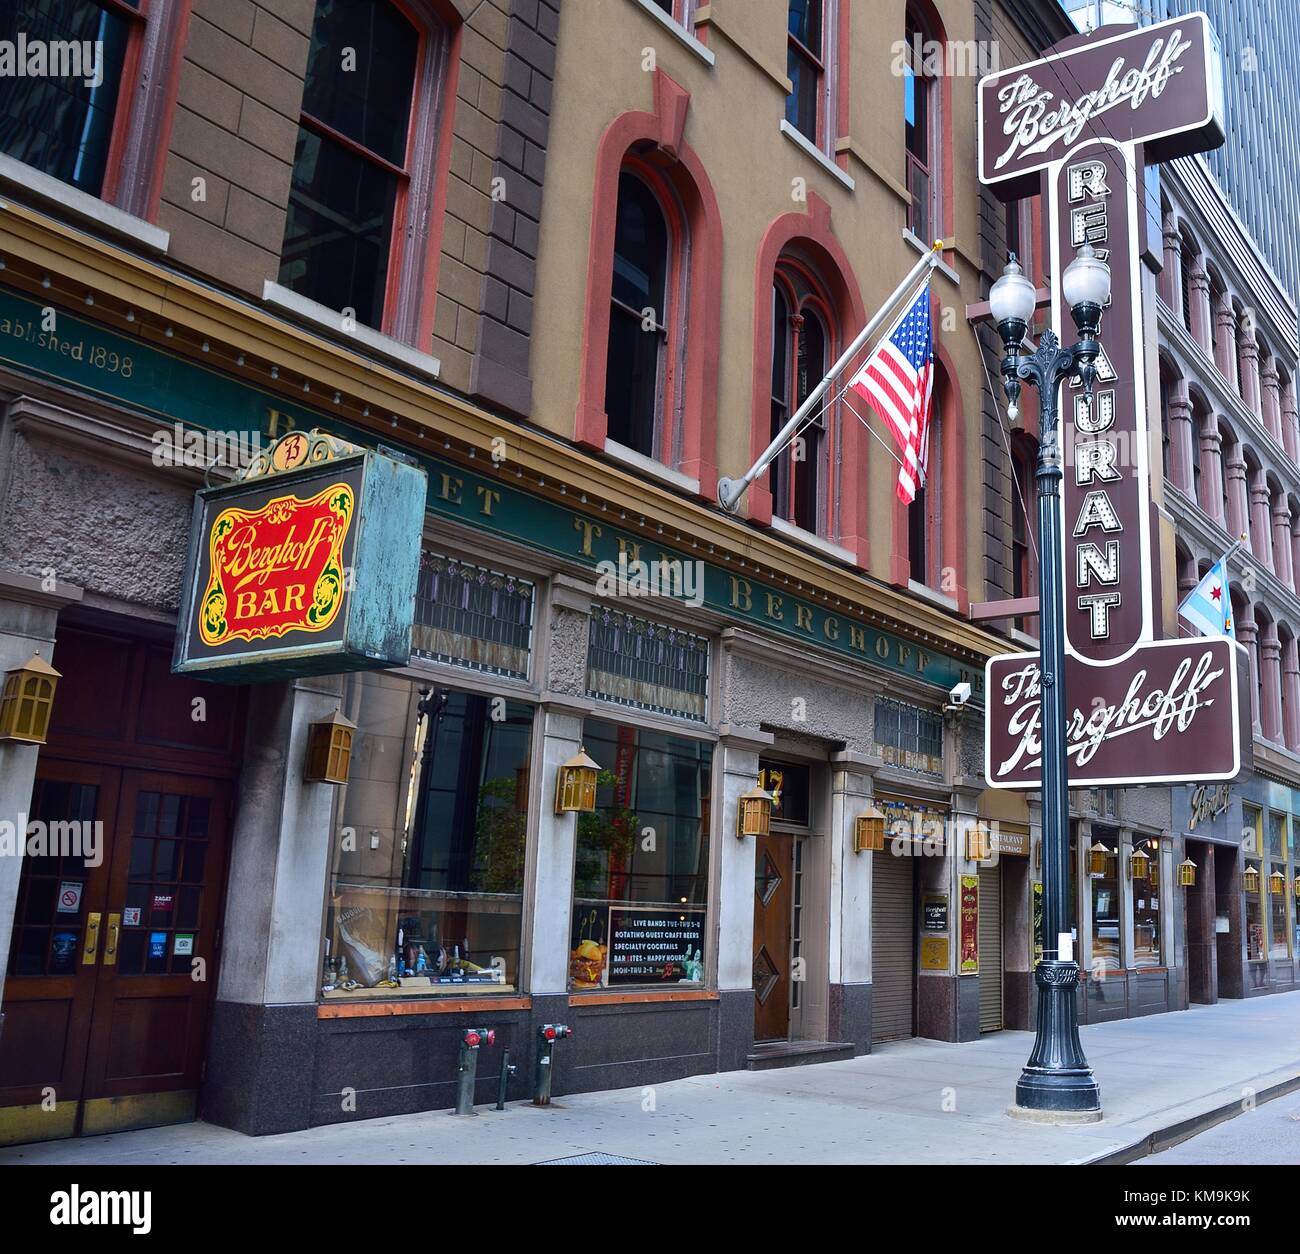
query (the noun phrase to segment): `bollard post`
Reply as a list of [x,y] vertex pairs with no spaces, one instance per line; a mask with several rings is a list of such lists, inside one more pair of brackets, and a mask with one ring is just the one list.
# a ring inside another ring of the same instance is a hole
[[516,1073],[517,1067],[509,1063],[510,1055],[509,1050],[504,1050],[503,1054],[498,1087],[498,1094],[495,1109],[501,1111],[505,1109],[508,1082],[510,1077]]
[[552,1053],[555,1040],[571,1036],[571,1030],[568,1026],[560,1024],[543,1024],[538,1031],[537,1050],[535,1060],[533,1105],[546,1106],[551,1103],[552,1072]]
[[459,1052],[457,1097],[454,1113],[458,1115],[473,1115],[475,1081],[479,1046],[493,1044],[495,1037],[494,1029],[470,1028],[464,1030]]

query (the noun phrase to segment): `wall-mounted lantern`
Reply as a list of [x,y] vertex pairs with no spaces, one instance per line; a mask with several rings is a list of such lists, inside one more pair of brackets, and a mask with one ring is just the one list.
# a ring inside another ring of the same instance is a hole
[[1250,895],[1258,894],[1261,886],[1261,880],[1258,868],[1252,864],[1248,864],[1243,874],[1243,887],[1245,892]]
[[40,745],[46,744],[56,687],[62,675],[36,653],[28,662],[5,675],[3,689],[0,693],[0,740]]
[[1300,899],[1300,871],[1298,871],[1295,876],[1294,881],[1294,893],[1297,899]]
[[884,850],[886,818],[885,814],[873,805],[868,805],[867,809],[854,818],[853,848],[855,853],[880,851]]
[[765,836],[769,834],[772,805],[772,795],[756,785],[738,799],[737,837],[754,836]]
[[969,831],[966,836],[966,860],[979,862],[988,859],[992,852],[992,833],[987,827],[980,825]]
[[1196,886],[1197,864],[1188,858],[1179,864],[1179,885],[1185,887],[1191,887]]
[[321,782],[339,785],[348,783],[353,740],[356,725],[336,711],[329,718],[310,724],[304,778],[310,782]]
[[1107,860],[1112,856],[1112,851],[1104,844],[1098,841],[1089,848],[1089,867],[1090,873],[1100,875],[1105,873]]
[[1149,876],[1152,860],[1147,851],[1140,847],[1134,849],[1130,857],[1129,865],[1130,871],[1130,878],[1134,880],[1147,880]]
[[1285,876],[1281,870],[1277,869],[1268,877],[1270,893],[1277,895],[1284,894],[1286,890],[1286,880]]
[[563,763],[558,769],[555,806],[555,814],[574,813],[589,813],[595,811],[599,765],[587,755],[584,748],[580,748],[578,754]]

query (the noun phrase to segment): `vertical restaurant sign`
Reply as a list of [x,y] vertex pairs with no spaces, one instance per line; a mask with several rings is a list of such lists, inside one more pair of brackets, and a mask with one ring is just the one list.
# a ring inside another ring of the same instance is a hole
[[[1112,297],[1102,316],[1096,386],[1091,399],[1072,381],[1060,406],[1064,525],[1061,539],[1068,775],[1070,786],[1228,778],[1240,772],[1242,739],[1240,649],[1229,639],[1159,640],[1153,544],[1142,283],[1138,253],[1145,164],[1223,143],[1221,72],[1213,33],[1204,14],[1196,13],[1147,27],[1110,27],[1061,41],[1047,57],[984,77],[979,86],[980,179],[1006,200],[1042,189],[1048,202],[1051,233],[1050,273],[1059,277],[1082,244],[1091,244],[1111,267]],[[986,667],[986,777],[992,787],[1037,789],[1042,768],[1040,660],[1037,653],[993,657]],[[1058,281],[1052,311],[1053,330],[1068,343],[1073,323]]]
[[292,431],[257,456],[242,479],[197,493],[185,592],[172,669],[230,683],[406,664],[409,658],[426,484],[425,471],[372,450],[365,450],[323,434]]
[[979,908],[979,881],[977,876],[962,875],[960,879],[960,947],[959,974],[979,974],[978,920]]

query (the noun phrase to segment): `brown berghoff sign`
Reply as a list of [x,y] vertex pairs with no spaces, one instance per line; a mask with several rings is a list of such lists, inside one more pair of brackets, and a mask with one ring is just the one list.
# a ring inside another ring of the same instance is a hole
[[[1242,695],[1249,680],[1245,650],[1227,638],[1152,642],[1139,652],[1140,665],[1093,665],[1077,657],[1066,658],[1066,689],[1069,706],[1065,739],[1071,786],[1097,786],[1176,779],[1189,782],[1233,778],[1241,768],[1241,744],[1250,742]],[[1038,653],[996,657],[990,667],[987,700],[986,775],[991,785],[1007,788],[1037,788],[1041,773],[1041,691]],[[1225,734],[1224,722],[1233,719],[1236,731]]]
[[[979,87],[981,179],[1006,200],[1042,189],[1047,197],[1051,238],[1049,272],[1060,277],[1082,244],[1091,244],[1111,267],[1112,295],[1102,319],[1096,385],[1090,399],[1077,384],[1066,385],[1061,401],[1063,619],[1065,632],[1069,785],[1231,778],[1242,768],[1240,649],[1231,639],[1157,640],[1159,601],[1156,583],[1141,270],[1139,259],[1146,163],[1216,146],[1223,141],[1220,74],[1213,34],[1203,13],[1151,26],[1113,28],[1063,41],[1049,57],[984,78]],[[1038,654],[995,657],[986,667],[986,774],[993,787],[1036,788],[1040,779]],[[1057,282],[1051,324],[1064,343],[1073,339],[1073,320]]]

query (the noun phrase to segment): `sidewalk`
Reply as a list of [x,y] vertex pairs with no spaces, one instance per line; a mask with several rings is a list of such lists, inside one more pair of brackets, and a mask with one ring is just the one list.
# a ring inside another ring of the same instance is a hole
[[[960,1046],[918,1039],[881,1047],[872,1055],[848,1061],[782,1070],[701,1076],[661,1085],[560,1098],[549,1110],[515,1103],[502,1112],[479,1106],[477,1117],[460,1119],[438,1112],[323,1127],[274,1137],[252,1138],[202,1123],[0,1150],[0,1165],[27,1163],[323,1164],[420,1162],[536,1164],[588,1153],[652,1163],[1079,1163],[1132,1158],[1148,1151],[1151,1139],[1191,1131],[1279,1085],[1300,1087],[1300,992],[1082,1028],[1082,1041],[1101,1086],[1104,1121],[1081,1127],[1038,1126],[1004,1115],[1033,1036],[1005,1031]],[[1300,1162],[1300,1129],[1294,1161]]]

